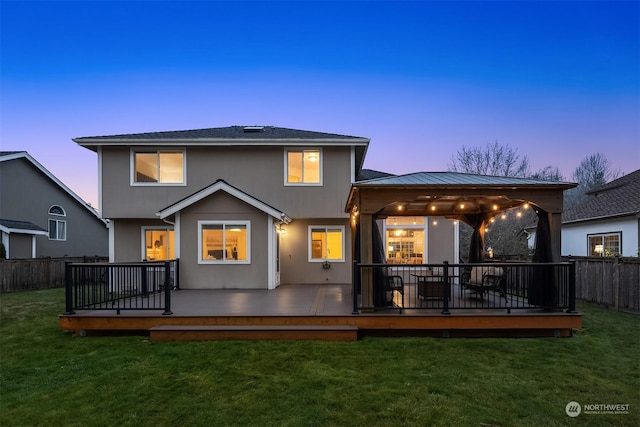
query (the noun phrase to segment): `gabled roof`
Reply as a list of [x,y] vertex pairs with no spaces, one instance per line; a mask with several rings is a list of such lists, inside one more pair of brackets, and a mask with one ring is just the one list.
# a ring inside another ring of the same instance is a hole
[[563,223],[568,223],[618,217],[629,216],[636,216],[640,215],[640,169],[610,182],[587,193],[588,197],[585,201],[568,209],[563,213],[562,218]]
[[159,211],[157,214],[162,220],[219,191],[223,191],[232,196],[258,209],[282,222],[288,223],[292,220],[283,212],[253,197],[247,193],[227,183],[226,181],[219,179],[214,183],[183,199]]
[[360,187],[374,187],[379,186],[392,187],[397,186],[401,187],[412,186],[431,186],[454,187],[492,186],[499,187],[528,187],[571,188],[577,185],[573,183],[565,182],[544,181],[538,179],[480,175],[454,172],[418,172],[404,175],[391,176],[364,181],[356,182],[353,186]]
[[19,221],[4,219],[0,219],[0,231],[4,232],[8,234],[14,233],[19,234],[44,235],[48,235],[48,232],[42,228],[30,222],[23,221]]
[[107,221],[99,216],[99,213],[48,170],[25,151],[4,151],[0,153],[0,162],[3,162],[18,159],[25,159],[39,170],[72,198],[76,200],[81,206],[106,225]]

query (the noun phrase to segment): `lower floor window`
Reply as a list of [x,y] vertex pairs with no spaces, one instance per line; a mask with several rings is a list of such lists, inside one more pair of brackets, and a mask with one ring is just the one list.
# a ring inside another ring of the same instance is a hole
[[198,221],[199,235],[199,249],[200,257],[199,262],[204,263],[250,263],[250,221]]
[[386,228],[386,248],[387,262],[391,264],[423,264],[425,232],[423,227],[422,229],[400,228]]
[[174,230],[169,228],[144,228],[144,259],[148,261],[162,261],[175,259],[174,244]]
[[311,226],[309,229],[310,244],[309,251],[309,261],[322,261],[326,260],[335,261],[344,261],[344,226]]
[[66,221],[61,220],[57,220],[49,219],[49,240],[58,240],[62,241],[66,240]]
[[592,256],[614,256],[620,254],[621,240],[621,232],[610,233],[594,234],[588,235],[589,255]]

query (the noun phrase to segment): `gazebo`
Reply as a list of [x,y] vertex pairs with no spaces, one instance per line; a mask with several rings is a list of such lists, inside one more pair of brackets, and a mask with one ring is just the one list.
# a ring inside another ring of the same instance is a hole
[[538,263],[561,262],[561,216],[563,209],[563,192],[577,185],[573,183],[545,181],[536,179],[493,176],[448,172],[421,172],[404,175],[386,177],[357,182],[352,185],[345,211],[351,214],[352,235],[358,236],[354,246],[354,259],[363,265],[381,261],[374,258],[375,220],[393,216],[438,216],[461,221],[473,227],[468,263],[481,262],[484,251],[484,231],[487,224],[492,218],[508,210],[527,205],[534,209],[538,217],[538,225],[536,235],[536,246],[533,261]]

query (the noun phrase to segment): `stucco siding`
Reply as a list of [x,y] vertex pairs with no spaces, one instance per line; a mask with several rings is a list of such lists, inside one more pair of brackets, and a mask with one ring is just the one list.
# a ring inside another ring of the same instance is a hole
[[[180,242],[181,288],[188,289],[268,289],[268,233],[274,233],[274,229],[268,230],[268,216],[263,212],[223,192],[219,192],[197,203],[180,213]],[[198,244],[198,222],[208,220],[250,221],[250,264],[202,264],[198,262],[200,256]]]
[[285,147],[189,147],[186,151],[186,185],[156,186],[130,186],[130,149],[126,147],[105,147],[102,152],[102,181],[103,215],[107,218],[153,218],[158,211],[204,188],[220,179],[262,201],[285,212],[291,217],[324,217],[347,218],[344,208],[350,187],[350,147],[322,147],[323,186],[288,186],[284,184]]
[[638,250],[640,246],[639,240],[639,220],[634,217],[626,217],[628,218],[609,219],[562,225],[562,256],[588,256],[588,240],[587,235],[617,232],[622,232],[622,256],[638,256]]
[[[331,283],[351,283],[352,277],[352,246],[351,231],[349,220],[333,219],[297,219],[285,226],[286,234],[280,236],[281,284],[308,284]],[[345,228],[344,262],[332,261],[330,269],[324,269],[321,262],[309,262],[309,226],[315,225],[341,225]]]

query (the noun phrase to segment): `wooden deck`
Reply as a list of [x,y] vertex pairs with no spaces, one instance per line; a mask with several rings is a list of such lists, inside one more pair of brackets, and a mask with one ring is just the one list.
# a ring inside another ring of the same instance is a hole
[[[581,327],[581,313],[547,312],[531,309],[512,310],[509,314],[506,309],[454,309],[448,314],[442,314],[442,308],[406,309],[401,313],[396,309],[354,314],[350,285],[283,285],[275,290],[180,290],[172,293],[172,315],[162,315],[162,311],[122,311],[119,315],[114,311],[80,311],[72,315],[60,315],[59,323],[61,330],[73,330],[77,336],[103,331],[134,331],[146,333],[155,341],[238,339],[281,339],[354,340],[367,335],[378,335],[455,337],[472,336],[480,337],[493,336],[523,337],[536,336],[568,337],[572,335],[574,329]],[[466,298],[469,296],[454,292],[454,298]]]

